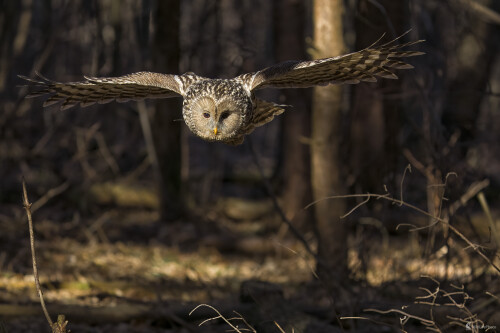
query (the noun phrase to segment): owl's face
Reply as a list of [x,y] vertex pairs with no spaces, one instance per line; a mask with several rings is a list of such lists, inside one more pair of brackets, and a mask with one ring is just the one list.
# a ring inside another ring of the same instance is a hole
[[237,104],[229,97],[227,97],[221,100],[215,100],[211,97],[207,96],[202,96],[191,106],[191,115],[192,119],[196,125],[196,134],[205,139],[213,141],[224,140],[234,136],[238,131],[240,127],[241,121],[242,110],[239,109]]
[[222,80],[214,80],[216,84],[212,86],[205,87],[201,87],[191,94],[188,92],[187,97],[184,101],[183,110],[184,120],[193,133],[205,140],[227,142],[239,135],[243,127],[247,125],[250,118],[250,113],[252,109],[250,98],[242,91]]

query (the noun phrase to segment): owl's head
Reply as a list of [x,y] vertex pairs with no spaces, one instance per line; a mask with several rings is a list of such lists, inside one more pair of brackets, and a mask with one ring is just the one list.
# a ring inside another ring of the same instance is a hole
[[221,141],[226,142],[230,141],[240,134],[243,128],[248,124],[252,108],[250,98],[242,91],[235,94],[234,87],[229,88],[220,82],[212,82],[220,84],[210,87],[208,87],[213,89],[199,89],[197,94],[188,94],[184,100],[183,111],[184,118],[186,123],[193,133],[205,140],[212,141]]

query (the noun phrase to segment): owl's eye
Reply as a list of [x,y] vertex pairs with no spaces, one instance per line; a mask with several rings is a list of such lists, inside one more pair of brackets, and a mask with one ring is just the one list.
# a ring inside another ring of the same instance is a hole
[[221,113],[220,119],[223,120],[224,120],[229,117],[230,113],[227,111],[225,111]]
[[203,115],[205,118],[210,118],[210,114],[208,112],[204,112]]

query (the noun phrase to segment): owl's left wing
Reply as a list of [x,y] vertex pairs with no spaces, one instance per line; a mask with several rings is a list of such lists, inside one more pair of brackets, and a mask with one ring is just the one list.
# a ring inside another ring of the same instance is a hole
[[303,88],[320,85],[347,83],[354,84],[362,81],[371,82],[377,81],[377,77],[397,79],[397,76],[390,70],[395,69],[409,69],[414,67],[398,59],[425,54],[423,52],[403,50],[407,47],[424,41],[422,40],[414,41],[402,44],[396,44],[399,37],[389,42],[381,45],[377,45],[378,41],[367,48],[356,52],[340,56],[310,61],[289,61],[277,64],[257,72],[244,74],[236,78],[246,86],[249,91],[268,87],[283,88]]
[[39,74],[36,79],[29,78],[24,76],[18,76],[27,81],[31,91],[26,97],[34,97],[48,95],[49,97],[43,104],[44,107],[61,102],[61,110],[67,109],[79,104],[84,107],[97,103],[102,104],[115,100],[119,102],[125,102],[131,100],[137,100],[149,98],[161,98],[178,97],[183,96],[188,86],[197,81],[205,79],[192,73],[186,73],[182,75],[165,74],[149,72],[139,72],[117,77],[84,77],[85,81],[63,83],[50,80]]

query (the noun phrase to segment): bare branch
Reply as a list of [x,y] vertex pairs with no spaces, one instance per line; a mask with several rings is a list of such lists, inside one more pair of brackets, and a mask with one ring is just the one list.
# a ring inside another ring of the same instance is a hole
[[51,328],[54,327],[54,323],[52,321],[48,312],[44,301],[43,294],[41,289],[37,267],[36,260],[35,247],[35,243],[33,225],[31,211],[31,204],[28,199],[25,181],[23,178],[22,182],[23,196],[23,203],[28,219],[28,223],[29,229],[31,250],[33,270],[34,278],[37,291],[38,295],[40,299],[40,303],[45,316]]
[[[207,307],[212,310],[217,314],[217,316],[209,318],[203,321],[198,325],[201,326],[210,321],[218,319],[221,319],[228,325],[236,332],[238,333],[242,333],[242,331],[250,331],[254,333],[256,333],[256,330],[251,326],[248,323],[239,313],[235,312],[239,317],[232,318],[228,319],[223,316],[217,309],[210,305],[206,304],[200,304],[194,308],[189,314],[190,316],[195,311],[201,307]],[[248,327],[246,328],[241,329],[231,323],[232,320],[240,320]]]
[[407,171],[411,173],[412,172],[411,165],[412,164],[408,164],[405,169],[403,173],[403,175],[400,184],[400,201],[403,202],[403,187],[406,174]]
[[448,210],[450,215],[453,215],[459,208],[464,207],[467,202],[474,197],[485,188],[489,186],[490,182],[488,179],[484,179],[484,180],[477,182],[472,183],[468,188],[464,194],[460,197],[460,199],[451,204]]
[[434,321],[410,314],[402,310],[397,309],[381,310],[368,308],[370,309],[364,309],[365,312],[373,312],[381,314],[399,313],[400,314],[408,318],[410,318],[418,320],[423,324],[427,326],[433,326],[435,325]]
[[[307,205],[304,209],[307,209],[319,202],[324,200],[335,199],[358,198],[369,198],[384,199],[399,205],[404,206],[420,213],[433,219],[434,219],[434,222],[425,227],[412,229],[409,231],[417,231],[423,229],[429,228],[440,222],[445,225],[477,253],[500,274],[500,268],[489,259],[481,250],[480,246],[471,242],[468,238],[455,227],[448,222],[448,218],[442,218],[438,216],[435,216],[424,210],[416,206],[395,198],[391,197],[389,193],[383,194],[374,194],[368,193],[366,194],[358,194],[340,195],[325,197],[311,203]],[[358,204],[355,208],[362,206]],[[409,224],[400,224],[404,226]],[[349,214],[353,211],[352,209]]]
[[461,0],[460,2],[464,7],[468,7],[474,13],[482,19],[488,22],[500,25],[500,14],[497,12],[493,10],[478,2],[469,0]]
[[275,208],[283,222],[287,225],[292,233],[304,246],[307,251],[317,259],[319,259],[317,255],[311,248],[309,244],[299,231],[295,228],[291,222],[287,217],[280,205],[274,192],[267,178],[266,178],[257,153],[252,142],[251,138],[248,138],[249,145],[256,165],[262,178],[264,184],[269,196],[271,197],[273,204]]
[[496,227],[496,224],[493,219],[490,209],[483,192],[479,192],[477,196],[477,197],[484,212],[487,218],[491,232],[492,233],[496,243],[496,248],[500,247],[500,235]]
[[31,209],[32,214],[33,213],[39,209],[44,205],[51,199],[56,196],[62,193],[68,189],[70,184],[68,181],[66,181],[58,186],[49,190],[39,199],[32,204],[30,209]]
[[367,203],[370,199],[372,197],[368,196],[365,200],[355,206],[349,211],[345,214],[339,217],[342,219],[348,216],[360,207]]

